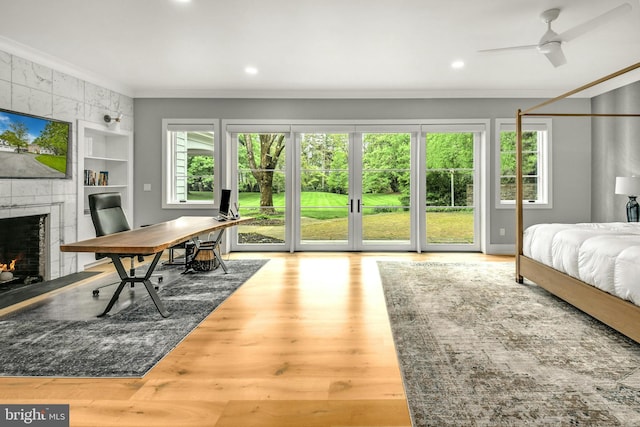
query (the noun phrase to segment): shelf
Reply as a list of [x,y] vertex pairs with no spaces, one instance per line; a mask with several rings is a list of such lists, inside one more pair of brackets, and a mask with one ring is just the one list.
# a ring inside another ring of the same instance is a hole
[[88,160],[104,161],[119,162],[127,162],[130,160],[116,158],[106,157],[85,156],[85,161]]
[[[118,191],[121,195],[122,207],[130,218],[134,218],[133,211],[133,133],[129,131],[111,129],[100,123],[95,123],[78,120],[78,180],[77,185],[78,191],[77,218],[77,241],[95,237],[95,230],[90,215],[88,199],[89,195],[103,192]],[[95,174],[96,184],[102,171],[108,172],[108,181],[109,185],[86,185],[83,174],[85,170],[92,170]],[[93,253],[78,253],[77,258],[77,270],[81,272],[95,263],[95,257]]]

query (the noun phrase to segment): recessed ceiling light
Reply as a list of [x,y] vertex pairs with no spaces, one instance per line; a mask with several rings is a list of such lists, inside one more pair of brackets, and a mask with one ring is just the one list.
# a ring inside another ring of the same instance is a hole
[[246,68],[245,66],[245,73],[249,74],[250,75],[255,75],[258,73],[258,69],[255,67],[251,66],[247,66]]
[[174,0],[175,2],[182,3],[189,3],[192,1],[190,0]]
[[451,63],[451,67],[454,69],[460,69],[464,68],[465,64],[464,61],[460,60],[457,60]]

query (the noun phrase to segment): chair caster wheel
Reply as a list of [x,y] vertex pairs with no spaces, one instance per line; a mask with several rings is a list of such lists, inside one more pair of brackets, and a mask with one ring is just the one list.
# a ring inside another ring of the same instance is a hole
[[97,290],[93,290],[92,293],[93,297],[98,297],[99,295],[99,290],[95,289]]
[[159,276],[161,277],[158,277],[158,282],[161,283],[163,282],[163,276]]
[[159,286],[155,285],[157,286],[154,286],[154,288],[156,291],[159,290]]

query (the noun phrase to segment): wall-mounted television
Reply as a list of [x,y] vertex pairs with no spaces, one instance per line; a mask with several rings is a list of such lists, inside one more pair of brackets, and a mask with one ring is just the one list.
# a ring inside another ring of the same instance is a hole
[[31,179],[35,178],[46,179],[72,179],[71,147],[72,135],[72,124],[68,122],[0,109],[0,179]]

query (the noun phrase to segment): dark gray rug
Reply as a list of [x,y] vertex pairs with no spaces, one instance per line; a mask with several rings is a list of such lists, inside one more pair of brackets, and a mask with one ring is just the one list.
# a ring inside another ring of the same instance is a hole
[[174,281],[164,284],[159,292],[160,297],[171,314],[169,318],[162,318],[149,297],[142,299],[112,316],[83,321],[42,319],[37,309],[24,311],[0,320],[0,375],[5,376],[107,377],[141,377],[187,336],[208,315],[261,267],[265,264],[267,260],[228,260],[229,274],[224,274],[222,267],[213,271],[181,275]]
[[640,425],[640,345],[625,337],[532,284],[518,285],[514,280],[514,265],[509,263],[453,264],[422,262],[378,262],[393,333],[414,426],[499,426],[534,425],[597,426]]

